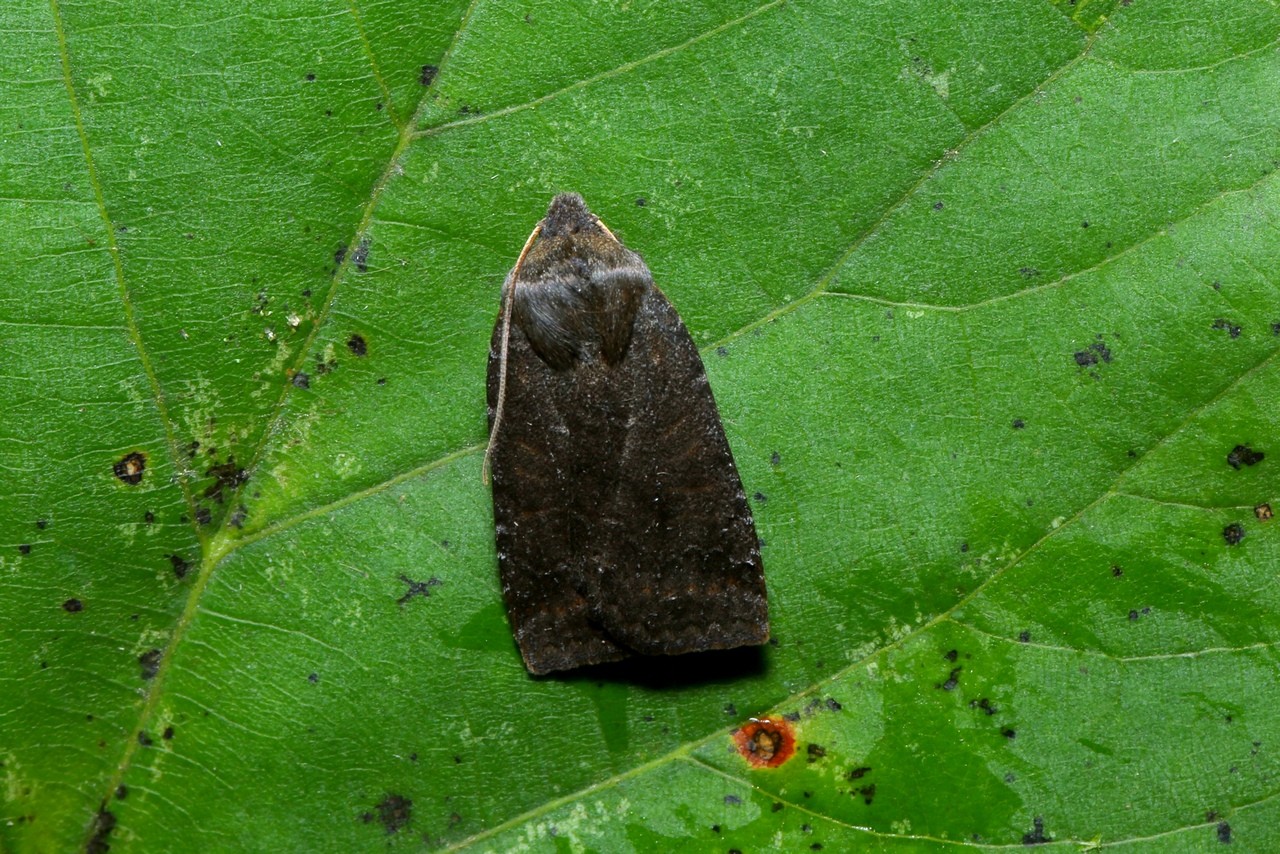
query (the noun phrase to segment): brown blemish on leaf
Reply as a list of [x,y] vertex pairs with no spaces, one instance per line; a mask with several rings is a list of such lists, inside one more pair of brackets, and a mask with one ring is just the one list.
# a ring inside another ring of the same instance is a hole
[[205,498],[211,498],[221,504],[227,490],[233,490],[249,478],[245,469],[236,465],[234,456],[229,456],[225,463],[215,464],[206,470],[206,475],[215,478],[214,483],[207,487],[203,493]]
[[389,793],[375,806],[376,816],[372,813],[366,812],[360,818],[366,823],[370,823],[376,818],[383,826],[387,835],[393,835],[411,822],[412,800],[398,794]]
[[127,454],[113,465],[113,469],[115,476],[125,483],[131,485],[135,485],[141,482],[147,463],[147,458],[144,453],[135,451]]
[[1256,518],[1260,521],[1269,521],[1273,516],[1273,512],[1270,503],[1263,503],[1255,506],[1254,510]]
[[774,768],[783,764],[794,754],[796,745],[794,730],[785,720],[751,718],[749,722],[734,732],[732,737],[740,753],[754,768]]

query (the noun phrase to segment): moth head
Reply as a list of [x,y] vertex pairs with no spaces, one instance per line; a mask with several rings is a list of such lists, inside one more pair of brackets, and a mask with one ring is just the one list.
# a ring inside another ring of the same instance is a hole
[[541,237],[547,240],[574,235],[608,234],[599,220],[587,207],[581,196],[576,193],[563,193],[556,196],[550,204],[541,226]]

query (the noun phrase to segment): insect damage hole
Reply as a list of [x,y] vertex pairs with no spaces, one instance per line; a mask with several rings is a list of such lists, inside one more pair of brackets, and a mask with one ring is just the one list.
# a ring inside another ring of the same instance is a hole
[[126,484],[135,485],[141,482],[147,465],[147,458],[144,453],[135,451],[127,454],[113,465],[113,471],[116,477]]
[[733,740],[739,752],[754,768],[774,768],[783,764],[794,754],[796,745],[794,729],[790,724],[783,720],[752,718],[749,722],[733,733]]

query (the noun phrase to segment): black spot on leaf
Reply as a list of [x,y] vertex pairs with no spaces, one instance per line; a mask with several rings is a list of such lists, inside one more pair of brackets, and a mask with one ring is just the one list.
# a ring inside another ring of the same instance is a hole
[[104,803],[104,808],[100,808],[96,814],[90,828],[90,837],[86,844],[85,849],[86,854],[107,854],[110,848],[108,838],[116,825],[116,818],[113,813],[106,810]]
[[997,714],[998,710],[989,699],[984,697],[978,700],[969,702],[970,707],[979,709],[989,716],[993,716]]
[[157,675],[163,654],[160,649],[152,649],[138,656],[138,660],[141,670],[141,679],[146,680],[152,679]]
[[1022,842],[1026,846],[1042,844],[1051,841],[1049,837],[1044,834],[1044,819],[1038,816],[1033,818],[1033,830],[1023,835]]
[[422,66],[420,70],[419,81],[420,85],[424,87],[430,86],[438,73],[439,67],[428,64]]
[[1241,523],[1231,523],[1224,527],[1223,532],[1223,538],[1227,545],[1232,546],[1239,544],[1246,537],[1246,531]]
[[443,584],[438,578],[432,577],[424,581],[414,581],[402,574],[398,578],[407,585],[409,589],[396,601],[400,605],[404,605],[407,601],[416,596],[421,596],[428,599],[430,595],[430,588]]
[[367,355],[367,343],[363,336],[359,334],[352,334],[347,341],[347,348],[355,357],[363,357]]
[[352,255],[352,261],[358,273],[365,273],[368,269],[367,262],[371,245],[368,238],[362,238]]
[[1212,328],[1216,330],[1223,330],[1228,332],[1230,338],[1235,339],[1240,337],[1242,329],[1240,325],[1234,324],[1227,320],[1222,318],[1218,318],[1212,323]]
[[1265,459],[1265,453],[1256,451],[1247,445],[1238,444],[1227,455],[1227,463],[1234,469],[1239,469],[1243,466],[1254,466]]
[[180,556],[175,554],[171,554],[167,556],[170,562],[176,578],[180,579],[184,578],[191,568],[191,564],[186,560]]
[[84,609],[84,605],[82,601],[76,598],[71,598],[64,601],[61,606],[63,610],[69,613],[78,613]]

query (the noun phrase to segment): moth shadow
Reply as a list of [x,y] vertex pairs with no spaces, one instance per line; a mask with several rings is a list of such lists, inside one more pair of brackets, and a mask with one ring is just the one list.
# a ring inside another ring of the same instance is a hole
[[655,690],[684,688],[732,681],[761,675],[768,669],[764,647],[741,647],[728,650],[714,650],[670,656],[635,656],[619,661],[587,666],[571,671],[550,674],[544,678],[568,682],[610,682],[634,685]]

